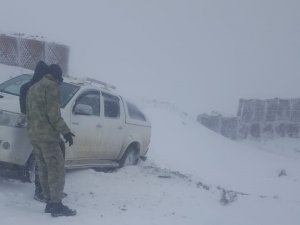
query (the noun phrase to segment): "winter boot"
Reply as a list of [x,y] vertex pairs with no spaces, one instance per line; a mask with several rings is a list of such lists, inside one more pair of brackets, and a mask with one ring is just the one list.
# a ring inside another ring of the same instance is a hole
[[47,202],[44,212],[47,213],[52,213],[53,209],[53,207],[54,207],[56,203],[51,203]]
[[34,199],[38,201],[46,203],[47,201],[47,200],[44,196],[42,192],[38,192],[36,191],[34,195]]
[[69,195],[67,193],[63,192],[62,194],[62,198],[65,198]]
[[52,213],[53,208],[53,204],[55,203],[47,203],[44,211],[46,213]]
[[53,217],[64,216],[73,216],[77,214],[76,210],[73,210],[59,202],[60,203],[49,203],[46,205],[45,212],[47,213],[51,213],[52,218]]

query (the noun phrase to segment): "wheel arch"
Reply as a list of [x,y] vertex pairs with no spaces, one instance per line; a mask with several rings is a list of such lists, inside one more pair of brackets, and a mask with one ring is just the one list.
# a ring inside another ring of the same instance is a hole
[[124,147],[122,152],[121,153],[118,158],[118,161],[119,163],[123,161],[125,156],[126,156],[127,152],[131,149],[134,149],[137,154],[140,154],[140,143],[136,141],[134,141],[130,142],[127,146],[128,147]]
[[130,143],[127,147],[123,153],[123,155],[130,149],[134,149],[136,152],[137,153],[139,154],[140,152],[140,143],[136,141],[134,141]]

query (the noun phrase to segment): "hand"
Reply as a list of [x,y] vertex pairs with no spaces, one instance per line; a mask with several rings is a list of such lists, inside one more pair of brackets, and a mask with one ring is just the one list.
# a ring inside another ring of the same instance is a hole
[[66,143],[68,142],[70,147],[73,143],[73,137],[75,137],[75,135],[71,132],[69,132],[63,135],[63,136],[65,140],[65,144]]

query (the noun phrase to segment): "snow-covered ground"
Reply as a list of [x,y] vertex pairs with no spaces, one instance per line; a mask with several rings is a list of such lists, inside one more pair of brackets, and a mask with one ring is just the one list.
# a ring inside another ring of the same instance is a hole
[[[152,139],[147,162],[142,162],[137,166],[124,168],[108,173],[94,171],[90,169],[71,171],[67,173],[65,191],[69,194],[63,202],[78,211],[78,215],[71,217],[52,218],[49,214],[43,213],[45,204],[33,200],[34,185],[27,183],[22,183],[17,180],[0,178],[0,211],[1,225],[23,224],[65,224],[80,225],[84,224],[127,225],[219,225],[293,225],[300,224],[300,141],[293,139],[285,139],[266,142],[235,142],[225,138],[209,130],[196,122],[196,119],[167,102],[162,102],[158,100],[148,101],[143,100],[138,102],[140,106],[152,121]],[[10,74],[10,68],[1,66]],[[286,175],[278,176],[284,170]]]

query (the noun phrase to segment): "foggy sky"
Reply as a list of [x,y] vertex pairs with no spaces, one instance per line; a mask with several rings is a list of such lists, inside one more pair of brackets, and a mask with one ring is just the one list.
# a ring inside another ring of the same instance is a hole
[[236,113],[239,98],[300,97],[300,1],[296,0],[180,0],[139,0],[134,1],[122,0],[104,0],[69,1],[55,0],[48,1],[34,0],[0,0],[0,33],[10,33],[16,32],[44,36],[50,41],[62,43],[70,46],[70,74],[77,76],[91,76],[114,84],[125,96],[169,101],[191,114],[195,114],[215,110],[232,114]]

